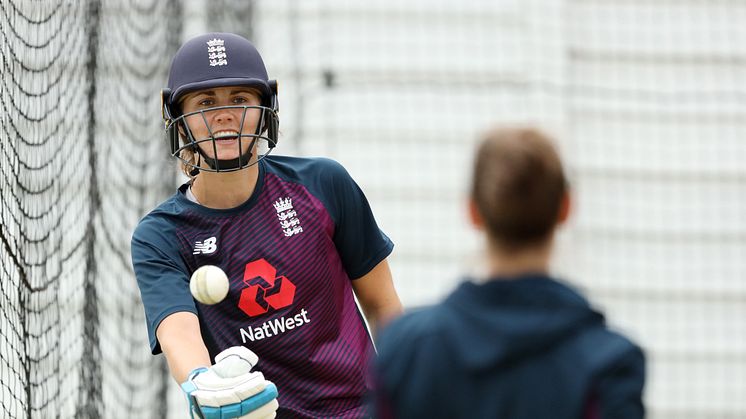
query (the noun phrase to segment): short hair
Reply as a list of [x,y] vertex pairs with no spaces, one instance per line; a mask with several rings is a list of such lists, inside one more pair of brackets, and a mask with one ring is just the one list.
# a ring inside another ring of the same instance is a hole
[[520,248],[546,242],[558,221],[563,200],[568,188],[565,173],[559,156],[549,137],[536,129],[523,127],[496,128],[485,133],[476,153],[473,174],[471,196],[484,223],[489,239],[498,245],[513,248]]

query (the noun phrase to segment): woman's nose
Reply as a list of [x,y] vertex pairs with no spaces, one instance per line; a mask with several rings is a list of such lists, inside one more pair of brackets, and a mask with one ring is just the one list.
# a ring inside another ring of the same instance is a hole
[[236,119],[234,115],[232,113],[230,109],[220,109],[222,110],[217,110],[215,115],[214,118],[215,122],[221,123],[226,122],[230,122]]
[[237,109],[227,108],[229,109],[219,109],[215,111],[215,114],[212,119],[213,123],[220,124],[233,123],[240,120],[239,116],[241,111]]

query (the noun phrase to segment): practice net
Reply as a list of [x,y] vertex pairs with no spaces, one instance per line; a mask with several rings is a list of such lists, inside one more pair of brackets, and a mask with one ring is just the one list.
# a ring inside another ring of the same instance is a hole
[[280,80],[281,125],[286,135],[277,152],[332,156],[343,163],[364,188],[383,229],[397,244],[390,261],[397,289],[408,307],[433,302],[452,289],[462,273],[473,269],[478,243],[466,222],[464,201],[476,135],[497,122],[536,124],[555,135],[570,170],[576,197],[574,217],[560,237],[556,268],[563,276],[584,288],[594,302],[606,311],[610,322],[644,345],[648,361],[647,402],[651,418],[746,418],[746,164],[746,97],[743,83],[746,48],[746,3],[738,1],[638,0],[497,0],[467,1],[425,0],[367,2],[267,0],[255,3],[254,33],[272,74]]
[[149,355],[139,294],[131,273],[128,236],[141,215],[171,190],[176,175],[162,139],[158,91],[163,85],[169,60],[180,40],[180,9],[175,1],[52,1],[36,2],[3,0],[0,4],[0,42],[3,57],[2,70],[0,168],[2,234],[0,284],[0,418],[141,417],[165,416],[166,406],[162,403],[169,381],[162,360]]

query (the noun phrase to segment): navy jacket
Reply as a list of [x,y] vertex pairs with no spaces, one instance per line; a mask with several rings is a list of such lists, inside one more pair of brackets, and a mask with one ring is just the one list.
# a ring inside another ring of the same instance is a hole
[[441,304],[409,313],[394,321],[381,333],[378,347],[379,353],[374,370],[378,390],[376,394],[377,416],[384,418],[515,418],[520,419],[641,418],[645,416],[642,398],[645,370],[643,353],[639,347],[606,327],[603,315],[593,310],[582,296],[568,286],[546,276],[526,276],[507,280],[497,279],[481,284],[465,281]]

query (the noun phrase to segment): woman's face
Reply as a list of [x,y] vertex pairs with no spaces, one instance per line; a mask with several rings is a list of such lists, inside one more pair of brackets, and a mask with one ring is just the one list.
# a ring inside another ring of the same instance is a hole
[[[187,94],[182,102],[182,112],[186,114],[198,112],[185,118],[193,137],[207,157],[220,160],[235,159],[247,152],[253,138],[248,136],[242,136],[240,143],[241,148],[239,151],[239,129],[242,135],[254,135],[261,116],[261,110],[256,108],[241,108],[245,106],[260,106],[260,98],[257,91],[250,88],[238,86],[229,86],[205,89]],[[238,106],[234,108],[210,110],[222,106]],[[211,134],[215,141],[199,141],[209,139]]]

